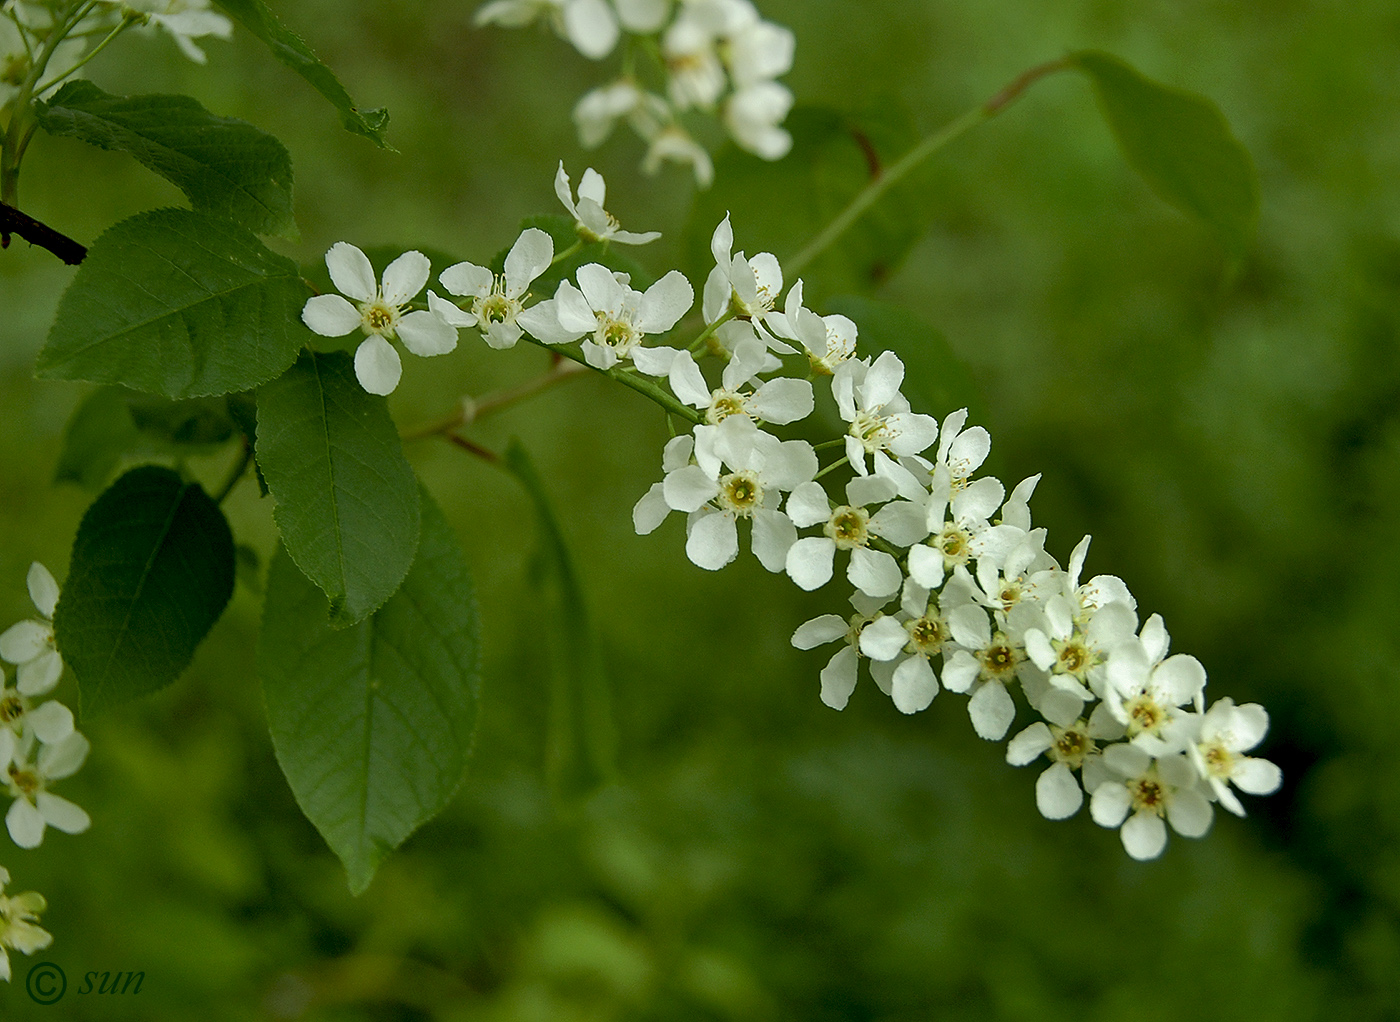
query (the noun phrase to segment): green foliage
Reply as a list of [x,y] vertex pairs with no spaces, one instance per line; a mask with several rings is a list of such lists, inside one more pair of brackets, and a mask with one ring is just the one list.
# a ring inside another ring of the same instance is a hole
[[333,625],[340,628],[363,620],[393,594],[410,569],[419,541],[420,517],[419,490],[383,398],[366,393],[355,378],[352,359],[344,353],[306,354],[285,375],[258,390],[257,463],[277,503],[275,517],[290,558],[328,596]]
[[218,5],[269,47],[275,57],[302,77],[340,112],[342,124],[348,131],[365,136],[381,148],[392,149],[382,137],[388,121],[388,112],[383,107],[361,111],[331,69],[320,61],[304,41],[284,27],[261,0],[216,0]]
[[548,619],[555,625],[547,631],[551,670],[550,700],[546,766],[555,796],[564,800],[576,798],[615,778],[616,736],[612,718],[611,683],[603,667],[584,592],[578,578],[574,560],[544,484],[523,445],[513,440],[505,453],[505,466],[527,491],[536,514],[539,546],[533,572],[535,583],[545,589]]
[[232,592],[235,568],[232,536],[222,512],[197,484],[187,482],[171,469],[149,466],[131,470],[96,500],[85,514],[74,541],[70,570],[54,620],[57,646],[78,679],[85,714],[164,688],[183,672],[201,641],[223,612]]
[[278,760],[301,809],[344,863],[352,893],[364,892],[383,858],[448,804],[463,779],[475,727],[479,682],[479,629],[474,591],[460,544],[430,495],[422,492],[423,528],[418,558],[399,591],[372,616],[349,629],[329,628],[327,599],[297,568],[283,547],[270,568],[258,659],[270,730]]
[[968,367],[951,348],[943,334],[914,313],[894,304],[856,296],[840,296],[825,303],[825,312],[843,314],[859,325],[858,347],[862,353],[872,356],[886,350],[894,351],[905,365],[906,375],[901,389],[915,411],[931,414],[941,419],[951,411],[967,407],[973,422],[985,422],[987,417],[984,399]]
[[119,384],[168,397],[192,397],[248,390],[283,373],[310,334],[299,319],[307,294],[294,262],[270,251],[248,230],[208,214],[173,208],[141,213],[110,228],[94,244],[65,292],[36,369],[38,377]]
[[191,97],[178,95],[113,96],[87,81],[73,81],[64,86],[49,102],[36,105],[39,124],[53,136],[72,137],[104,149],[125,152],[181,189],[195,210],[228,219],[256,233],[297,236],[292,207],[292,162],[286,149],[277,139],[242,120],[214,116]]
[[1244,251],[1252,238],[1258,217],[1259,189],[1256,171],[1249,153],[1232,133],[1228,123],[1215,103],[1191,92],[1170,88],[1147,78],[1115,56],[1087,50],[1073,55],[1072,65],[1090,77],[1105,116],[1128,161],[1164,200],[1208,223],[1235,254]]
[[174,401],[116,387],[102,387],[94,391],[76,407],[65,429],[62,448],[55,473],[55,482],[71,482],[91,491],[101,489],[124,456],[136,457],[165,454],[184,455],[210,452],[233,437],[241,429],[232,414],[234,395]]
[[[850,113],[826,107],[798,106],[784,123],[794,139],[792,152],[780,162],[765,161],[730,144],[717,156],[714,187],[697,195],[685,231],[686,264],[698,285],[713,264],[709,243],[714,229],[728,211],[735,231],[735,249],[747,252],[773,251],[781,260],[798,252],[880,172],[915,145],[919,139],[908,112],[894,100],[883,99],[865,111]],[[917,169],[894,186],[806,272],[827,291],[867,292],[892,276],[924,229],[929,211],[926,170]]]

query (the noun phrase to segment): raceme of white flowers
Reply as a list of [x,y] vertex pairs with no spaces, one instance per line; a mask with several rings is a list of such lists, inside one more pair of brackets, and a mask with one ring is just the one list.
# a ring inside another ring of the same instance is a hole
[[684,126],[684,117],[692,110],[716,115],[740,147],[770,161],[782,158],[791,149],[792,136],[781,126],[793,104],[793,94],[776,80],[792,69],[796,39],[789,29],[763,20],[751,0],[491,0],[478,9],[475,22],[515,28],[543,20],[587,58],[602,61],[623,42],[623,74],[582,96],[573,110],[582,145],[591,148],[601,144],[624,119],[648,146],[642,168],[652,174],[666,161],[690,166],[702,188],[714,179],[711,157]]
[[206,37],[231,38],[233,24],[226,16],[211,9],[209,0],[98,0],[76,23],[68,24],[68,16],[74,5],[63,0],[9,0],[0,6],[0,107],[12,99],[33,70],[34,55],[42,52],[46,41],[56,29],[62,29],[65,37],[52,52],[35,91],[38,96],[67,78],[80,76],[85,56],[101,44],[105,34],[131,26],[146,32],[164,31],[172,38],[185,56],[196,63],[205,64],[207,56],[194,40]]
[[[1200,838],[1211,825],[1215,804],[1243,816],[1239,792],[1262,796],[1277,790],[1283,777],[1275,764],[1249,755],[1268,732],[1268,714],[1259,704],[1205,703],[1206,671],[1190,654],[1175,653],[1160,615],[1140,620],[1136,601],[1121,579],[1107,574],[1080,581],[1090,542],[1085,536],[1064,567],[1046,551],[1046,529],[1033,527],[1029,503],[1039,475],[1008,489],[996,478],[980,474],[992,437],[959,409],[939,420],[912,409],[901,392],[906,368],[894,351],[859,357],[856,324],[840,315],[822,317],[804,306],[801,279],[784,292],[782,268],[773,254],[736,252],[727,215],[711,237],[715,262],[702,291],[703,331],[688,348],[648,342],[673,330],[694,305],[694,289],[676,269],[640,293],[626,276],[593,262],[559,284],[554,296],[534,301],[527,288],[554,260],[550,236],[530,227],[515,241],[500,275],[466,262],[449,268],[438,279],[459,305],[430,293],[427,311],[401,312],[427,281],[427,259],[412,251],[391,263],[380,286],[360,251],[341,241],[326,256],[336,286],[359,305],[335,295],[311,298],[302,317],[316,331],[336,335],[361,328],[380,354],[355,360],[360,381],[371,392],[384,393],[398,381],[399,359],[388,342],[396,335],[416,354],[439,354],[455,347],[457,327],[475,327],[489,346],[504,349],[525,335],[546,346],[580,345],[565,352],[603,371],[634,373],[660,380],[704,421],[666,443],[662,477],[633,507],[635,531],[648,535],[674,511],[686,516],[686,556],[701,569],[721,570],[747,545],[762,566],[810,592],[844,577],[850,609],[818,616],[796,628],[791,643],[802,650],[840,643],[820,674],[820,698],[835,710],[845,708],[864,666],[876,686],[902,713],[920,713],[942,690],[965,697],[973,730],[991,742],[1008,737],[1022,701],[1036,719],[1010,737],[1005,758],[1016,767],[1043,762],[1035,787],[1036,805],[1049,820],[1074,816],[1087,799],[1093,821],[1116,830],[1131,857],[1150,860],[1163,853],[1170,830]],[[588,170],[575,197],[561,164],[555,189],[583,238],[633,242],[657,236],[625,233],[603,209],[603,178]],[[846,432],[824,444],[779,439],[765,428],[803,421],[815,410],[814,382],[829,390]],[[716,379],[707,378],[697,357],[719,363]]]
[[[5,772],[0,782],[12,800],[5,818],[10,837],[20,848],[38,848],[48,826],[74,835],[88,829],[91,820],[83,809],[49,790],[53,783],[74,774],[82,765],[90,749],[87,739],[74,729],[73,713],[59,701],[43,698],[57,686],[63,671],[63,661],[55,648],[52,619],[61,591],[50,572],[36,561],[28,571],[28,590],[39,616],[15,624],[0,634],[0,660],[16,667],[15,685],[0,677],[0,760]],[[9,881],[9,872],[0,866],[0,979],[10,980],[9,949],[29,954],[49,946],[53,937],[36,924],[46,905],[44,898],[33,891],[6,897],[2,890]]]

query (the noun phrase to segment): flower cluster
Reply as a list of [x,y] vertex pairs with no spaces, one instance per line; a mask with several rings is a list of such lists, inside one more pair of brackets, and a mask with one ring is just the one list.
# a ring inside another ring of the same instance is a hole
[[[413,316],[436,315],[456,343],[456,327],[475,327],[489,346],[504,349],[525,336],[645,390],[694,427],[665,445],[662,478],[633,507],[636,532],[651,533],[674,511],[686,516],[686,554],[698,567],[716,571],[738,558],[744,535],[760,565],[809,591],[825,587],[843,569],[853,613],[825,613],[797,627],[791,642],[800,649],[841,643],[820,674],[822,701],[842,710],[856,687],[863,663],[876,686],[905,714],[925,710],[942,689],[965,697],[972,726],[987,741],[1007,738],[1021,703],[1037,718],[1010,738],[1006,756],[1014,766],[1049,760],[1036,783],[1036,805],[1050,820],[1074,816],[1088,796],[1094,821],[1118,830],[1130,856],[1149,860],[1164,851],[1168,828],[1198,838],[1211,826],[1214,803],[1243,815],[1236,791],[1268,795],[1282,783],[1276,765],[1248,755],[1268,731],[1268,715],[1258,704],[1205,703],[1206,670],[1190,654],[1169,654],[1169,636],[1159,615],[1140,621],[1136,601],[1122,580],[1106,574],[1081,581],[1090,538],[1078,543],[1065,568],[1046,551],[1046,529],[1032,526],[1030,503],[1039,475],[1012,487],[980,472],[992,439],[960,409],[939,420],[912,409],[901,392],[906,367],[892,350],[861,358],[856,324],[841,315],[821,316],[805,306],[801,279],[785,291],[781,264],[771,253],[737,254],[728,216],[712,233],[714,264],[701,292],[702,331],[687,348],[647,342],[672,330],[695,304],[692,285],[674,269],[642,293],[626,277],[594,262],[583,266],[549,298],[531,303],[528,287],[554,259],[550,236],[532,227],[518,236],[500,275],[464,262],[439,275],[460,305],[429,294],[431,310],[395,318],[410,289],[389,282],[410,252],[391,265],[377,289],[366,261],[347,285],[345,266],[330,266],[339,287],[362,305],[331,297],[313,298],[304,316],[314,329],[332,307],[346,332],[358,324],[379,341],[371,316],[401,331]],[[561,166],[555,188],[585,237],[636,240],[602,212],[604,182],[589,171],[576,202]],[[807,420],[816,406],[815,382],[828,390],[846,431],[823,444],[780,438],[768,429]],[[333,262],[359,252],[342,242],[326,257]],[[426,260],[418,259],[414,288],[426,282]],[[697,357],[721,363],[708,379]]]
[[28,572],[28,589],[40,617],[19,622],[0,634],[0,659],[17,666],[15,685],[0,684],[0,761],[6,772],[2,781],[13,801],[6,815],[6,825],[13,842],[24,849],[40,846],[48,825],[73,835],[87,830],[91,820],[83,809],[49,790],[50,785],[77,772],[89,752],[88,740],[74,729],[73,713],[58,700],[40,700],[57,686],[64,666],[55,646],[52,619],[60,591],[49,571],[36,561]]
[[[792,93],[776,80],[792,68],[796,40],[789,29],[764,20],[749,0],[547,0],[493,0],[477,10],[476,23],[518,27],[543,18],[585,56],[598,61],[612,53],[626,32],[623,75],[583,95],[573,111],[582,144],[590,149],[604,142],[619,121],[626,121],[649,146],[642,166],[651,174],[666,160],[690,165],[702,188],[714,178],[710,156],[683,124],[692,110],[716,114],[739,146],[767,160],[781,159],[789,151],[793,139],[781,126],[793,104]],[[644,81],[643,68],[656,72]]]
[[[48,790],[51,783],[73,774],[82,766],[90,747],[86,738],[75,730],[72,711],[54,699],[41,699],[56,687],[63,672],[63,662],[55,647],[52,619],[61,592],[50,571],[36,561],[28,571],[28,590],[39,616],[17,623],[0,634],[0,659],[16,667],[14,686],[0,676],[0,760],[5,772],[0,781],[13,800],[6,815],[6,825],[14,844],[26,849],[40,846],[47,826],[75,834],[87,830],[91,821],[83,809]],[[9,948],[27,954],[48,947],[53,937],[36,924],[46,905],[44,898],[34,891],[6,897],[2,890],[9,881],[9,872],[0,866],[0,979],[10,980]]]
[[42,79],[32,82],[32,94],[38,95],[65,79],[79,74],[86,60],[106,38],[132,26],[168,33],[188,59],[203,64],[208,58],[194,40],[209,36],[226,39],[232,35],[232,22],[224,15],[210,9],[209,0],[99,0],[82,10],[77,22],[73,21],[74,4],[57,0],[7,0],[0,9],[0,106],[11,100],[36,68],[34,63],[56,31],[62,38],[49,55],[47,66],[39,69]]

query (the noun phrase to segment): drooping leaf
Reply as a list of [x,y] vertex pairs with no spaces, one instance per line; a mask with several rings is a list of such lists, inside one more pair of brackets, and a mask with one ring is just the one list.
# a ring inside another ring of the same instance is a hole
[[294,362],[299,349],[312,336],[299,317],[309,293],[293,262],[269,250],[250,232],[226,220],[189,210],[165,209],[140,214],[111,227],[95,243],[63,296],[35,372],[42,378],[114,383],[169,397],[192,397],[248,390],[281,374]]
[[460,545],[431,497],[422,493],[422,537],[418,557],[398,593],[367,619],[341,631],[329,628],[327,598],[295,566],[283,548],[270,565],[258,661],[275,753],[300,807],[345,865],[352,893],[363,892],[384,856],[445,807],[461,783],[471,746],[479,692],[479,634],[474,591]]
[[382,108],[361,111],[332,71],[319,59],[304,41],[284,27],[261,0],[216,0],[217,5],[268,46],[275,57],[302,77],[339,111],[343,125],[348,131],[365,136],[382,148],[391,149],[382,136],[388,121],[388,111]]
[[858,350],[863,355],[876,355],[885,350],[893,351],[905,365],[905,379],[901,389],[914,411],[932,415],[940,420],[950,412],[967,406],[973,422],[986,422],[985,400],[967,365],[957,356],[942,333],[916,315],[899,306],[878,300],[852,296],[840,296],[824,304],[823,312],[843,314],[856,323],[859,331]]
[[546,764],[552,788],[561,799],[576,798],[615,778],[616,738],[612,715],[610,682],[604,670],[584,594],[578,580],[573,560],[546,490],[525,448],[513,440],[505,453],[505,465],[523,485],[535,508],[539,532],[538,575],[550,602],[549,618],[556,626],[547,632],[551,665],[551,685]]
[[1090,78],[1106,118],[1126,158],[1161,198],[1210,225],[1233,252],[1246,248],[1257,224],[1260,186],[1250,154],[1232,132],[1221,110],[1207,98],[1155,82],[1114,56],[1102,52],[1088,51],[1075,54],[1071,63]]
[[153,456],[184,456],[210,453],[235,436],[236,426],[226,397],[173,400],[131,391],[121,387],[107,386],[95,390],[76,407],[67,424],[54,482],[69,482],[91,490],[101,490],[123,458],[148,459]]
[[[784,124],[794,137],[793,150],[781,161],[769,162],[730,146],[717,156],[715,186],[697,196],[685,231],[686,264],[697,283],[714,266],[709,245],[714,229],[728,211],[735,234],[735,248],[752,256],[762,249],[788,261],[825,227],[881,170],[899,159],[920,140],[911,117],[897,101],[889,100],[864,111],[845,112],[823,107],[796,107]],[[898,269],[912,245],[922,234],[932,207],[928,197],[929,168],[924,165],[895,185],[823,255],[802,271],[809,281],[808,294],[869,291]]]
[[171,469],[149,466],[130,470],[97,499],[85,514],[74,542],[70,569],[54,619],[57,647],[77,678],[84,712],[92,712],[165,687],[180,675],[228,602],[234,584],[235,558],[232,536],[222,512],[197,484],[187,482]]
[[352,360],[346,353],[304,354],[286,374],[258,390],[256,460],[277,503],[274,515],[290,557],[329,598],[333,625],[342,627],[361,621],[384,603],[397,589],[412,565],[419,540],[420,519],[419,490],[384,398],[366,393],[355,378]]
[[120,388],[104,387],[93,392],[76,407],[65,428],[62,447],[55,472],[55,482],[69,482],[90,490],[100,490],[116,467],[123,455],[140,448],[142,438],[131,417],[126,392]]
[[181,189],[195,210],[228,219],[257,233],[297,236],[292,209],[292,164],[286,148],[274,137],[241,120],[214,116],[190,96],[176,95],[114,96],[85,80],[70,81],[49,102],[36,104],[38,123],[51,135],[76,138],[103,149],[125,152]]

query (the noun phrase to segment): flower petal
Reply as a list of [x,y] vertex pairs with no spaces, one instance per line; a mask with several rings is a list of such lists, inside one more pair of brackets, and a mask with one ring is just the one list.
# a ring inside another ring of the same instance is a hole
[[634,506],[633,511],[634,529],[638,535],[647,535],[659,527],[672,510],[664,498],[664,484],[659,482],[653,484],[647,492]]
[[48,649],[38,657],[20,665],[16,673],[16,686],[20,694],[27,696],[37,696],[46,694],[56,686],[62,675],[63,669],[63,662],[57,650]]
[[834,641],[845,636],[849,626],[845,618],[834,614],[825,614],[805,622],[796,629],[791,638],[791,644],[796,648],[805,650]]
[[888,597],[898,592],[904,580],[898,564],[891,555],[882,551],[873,551],[862,546],[852,549],[847,574],[848,581],[870,597]]
[[1041,774],[1036,783],[1036,793],[1037,809],[1048,819],[1055,820],[1064,819],[1074,815],[1083,804],[1083,791],[1067,765],[1058,761]]
[[553,242],[548,234],[537,228],[527,228],[519,236],[506,257],[504,264],[506,292],[509,297],[519,299],[535,279],[549,267],[554,255]]
[[326,254],[325,260],[332,282],[342,294],[361,302],[371,302],[378,296],[377,283],[372,266],[368,258],[357,246],[344,242],[337,242]]
[[1001,681],[991,680],[980,687],[969,700],[968,710],[974,729],[980,737],[989,740],[1001,740],[1013,721],[1015,714],[1015,705]]
[[309,329],[322,336],[333,337],[345,336],[361,326],[363,317],[359,310],[343,297],[339,295],[320,295],[308,299],[302,311],[302,320]]
[[789,550],[785,562],[785,571],[801,589],[811,591],[827,583],[832,576],[835,550],[835,542],[825,537],[809,537],[798,540]]
[[70,835],[85,832],[91,825],[91,820],[88,814],[80,807],[68,800],[48,792],[39,792],[36,796],[36,808],[47,824]]
[[880,661],[890,661],[896,659],[909,642],[909,634],[902,623],[894,617],[883,616],[865,626],[860,635],[860,651],[869,658]]
[[448,353],[456,348],[458,340],[457,329],[431,311],[417,310],[402,317],[397,324],[397,334],[409,351],[421,357],[429,357]]
[[354,361],[356,375],[363,388],[369,393],[384,396],[393,392],[401,377],[401,359],[394,347],[382,337],[374,336],[366,339],[357,349]]
[[1053,745],[1053,736],[1048,726],[1043,722],[1038,721],[1027,727],[1012,738],[1008,745],[1006,756],[1008,764],[1019,767],[1029,764],[1046,751]]
[[387,304],[397,307],[404,305],[423,290],[431,273],[431,265],[429,259],[419,251],[411,250],[398,257],[384,270],[382,296]]
[[1140,861],[1145,861],[1157,858],[1165,848],[1167,840],[1166,826],[1160,817],[1140,810],[1124,823],[1120,831],[1120,836],[1124,847],[1131,857]]
[[752,525],[751,544],[753,552],[762,565],[770,572],[778,573],[785,570],[787,552],[798,539],[797,530],[789,518],[780,512],[764,509],[755,509],[752,514]]
[[449,293],[459,296],[486,297],[491,293],[495,278],[493,273],[488,269],[468,262],[460,262],[445,269],[439,276],[439,281]]
[[26,798],[20,797],[14,801],[6,815],[6,823],[8,831],[15,844],[22,848],[35,848],[41,844],[46,826],[46,822],[38,810]]
[[44,618],[52,619],[60,594],[60,590],[53,576],[46,567],[38,562],[32,562],[27,577],[27,588],[36,607]]
[[737,529],[735,519],[731,514],[716,512],[708,514],[703,514],[696,518],[687,540],[686,552],[691,561],[700,567],[709,570],[719,570],[735,559],[738,551]]
[[891,688],[891,697],[897,709],[906,714],[916,713],[928,707],[939,690],[938,681],[927,659],[921,656],[910,656],[897,666],[893,674]]
[[837,651],[820,673],[821,699],[824,704],[836,710],[841,710],[845,708],[857,682],[859,658],[854,649],[848,645]]
[[644,334],[659,334],[670,330],[694,305],[694,290],[688,279],[677,270],[672,270],[651,286],[644,294],[640,306],[639,327]]

